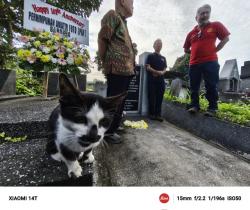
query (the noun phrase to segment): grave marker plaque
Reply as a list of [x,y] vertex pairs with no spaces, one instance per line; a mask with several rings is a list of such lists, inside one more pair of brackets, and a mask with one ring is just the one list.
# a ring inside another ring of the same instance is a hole
[[124,110],[129,114],[139,114],[140,110],[140,106],[141,90],[141,66],[136,66],[135,70],[136,72],[136,74],[131,81],[129,86],[127,99],[126,99],[125,103],[125,107]]

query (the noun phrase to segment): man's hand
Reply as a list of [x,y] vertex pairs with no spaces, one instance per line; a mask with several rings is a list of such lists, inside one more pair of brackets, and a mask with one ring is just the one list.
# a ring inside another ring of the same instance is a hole
[[145,65],[147,70],[150,71],[150,67],[152,67],[148,64]]
[[222,48],[223,50],[223,48],[229,40],[229,36],[225,38],[217,45],[216,50],[216,52],[220,51]]
[[167,70],[163,70],[162,72],[161,70],[161,75],[164,76]]
[[165,69],[162,71],[158,71],[154,69],[148,64],[146,64],[146,69],[150,72],[151,72],[154,77],[157,77],[162,76],[166,73],[166,69]]

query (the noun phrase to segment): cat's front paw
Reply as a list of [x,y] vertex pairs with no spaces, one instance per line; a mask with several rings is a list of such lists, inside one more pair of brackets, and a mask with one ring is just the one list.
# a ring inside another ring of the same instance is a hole
[[83,171],[80,165],[79,164],[75,164],[73,168],[72,166],[72,168],[68,170],[68,176],[71,178],[78,178],[82,176],[82,171]]
[[92,155],[94,154],[89,154],[88,159],[85,160],[84,163],[93,163],[95,160],[94,156]]

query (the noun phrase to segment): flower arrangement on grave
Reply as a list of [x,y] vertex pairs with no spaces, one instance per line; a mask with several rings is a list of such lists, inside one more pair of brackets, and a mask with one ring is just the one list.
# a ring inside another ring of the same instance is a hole
[[36,37],[26,36],[20,36],[19,41],[24,43],[22,47],[17,51],[17,56],[19,60],[19,67],[26,70],[39,71],[39,72],[44,71],[44,82],[43,86],[44,88],[43,95],[46,99],[47,96],[48,82],[48,72],[54,71],[57,72],[62,72],[67,74],[76,75],[82,73],[90,73],[90,56],[88,50],[81,45],[75,40],[70,40],[64,37],[57,33],[53,34],[49,32],[39,32]]
[[67,39],[67,38],[60,36],[60,34],[53,34],[49,32],[40,32],[36,37],[26,36],[22,36],[18,39],[25,44],[17,51],[17,55],[19,59],[19,66],[23,69],[31,70],[36,71],[56,71],[63,72],[67,74],[77,74],[81,73],[81,70],[87,72],[89,71],[89,66],[90,56],[88,50],[84,48],[76,41]]

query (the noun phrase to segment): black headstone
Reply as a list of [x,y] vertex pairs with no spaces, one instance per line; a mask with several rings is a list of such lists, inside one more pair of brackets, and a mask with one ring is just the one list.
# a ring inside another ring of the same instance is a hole
[[[59,77],[59,73],[54,72],[50,72],[49,74],[48,87],[48,96],[55,96],[59,94],[59,83],[58,79]],[[76,78],[78,85],[80,91],[86,91],[86,75],[77,75]],[[76,85],[76,83],[74,77],[73,79],[73,75],[68,75],[68,77],[71,82],[75,87]]]
[[245,61],[244,64],[244,66],[250,66],[250,61]]
[[129,86],[127,100],[126,98],[125,104],[125,108],[123,109],[127,112],[135,112],[133,113],[139,112],[140,103],[139,105],[140,99],[140,88],[141,72],[141,68],[140,66],[136,66],[135,70],[136,74],[132,79]]
[[15,71],[7,70],[1,70],[0,68],[0,91],[2,95],[16,95],[16,73]]
[[250,61],[248,61],[244,63],[246,64],[245,65],[241,67],[241,79],[249,78],[250,76],[250,63],[247,63],[250,62]]

